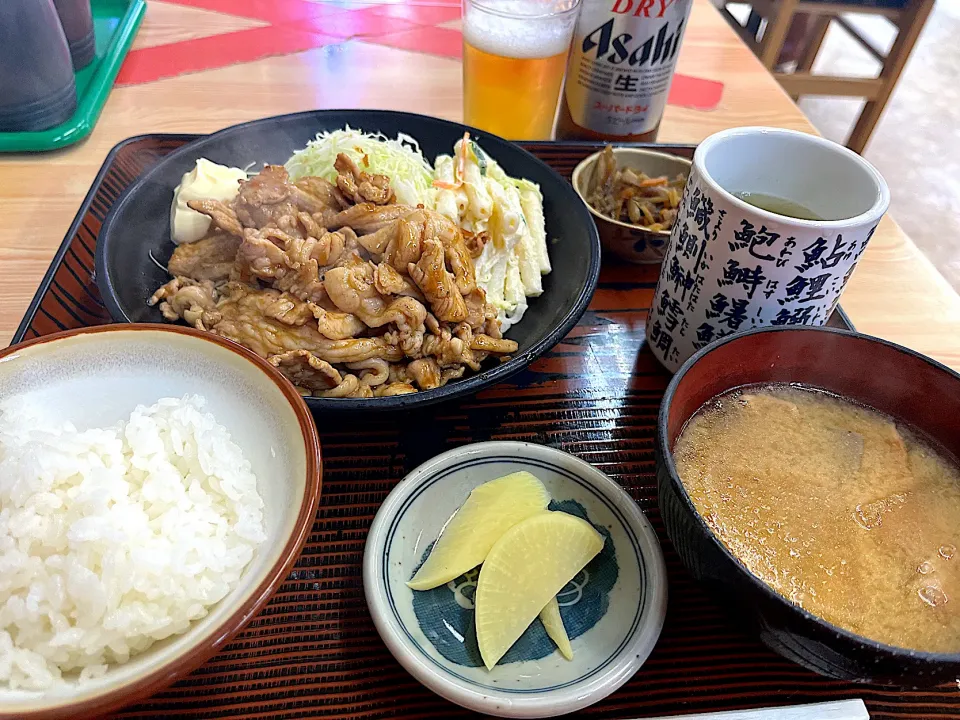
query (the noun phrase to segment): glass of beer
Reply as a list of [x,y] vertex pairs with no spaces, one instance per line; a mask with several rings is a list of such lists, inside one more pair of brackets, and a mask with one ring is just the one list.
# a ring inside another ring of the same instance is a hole
[[570,43],[579,13],[580,0],[463,0],[463,70],[465,123],[509,139],[542,140],[551,138]]

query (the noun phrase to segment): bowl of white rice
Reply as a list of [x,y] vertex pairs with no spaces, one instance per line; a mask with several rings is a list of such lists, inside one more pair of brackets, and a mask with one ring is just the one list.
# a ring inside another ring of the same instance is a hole
[[40,338],[0,351],[0,716],[29,719],[96,716],[143,698],[190,672],[223,647],[259,611],[288,574],[313,524],[319,499],[322,472],[318,437],[311,416],[297,390],[266,362],[240,346],[207,333],[176,326],[126,325],[89,328]]

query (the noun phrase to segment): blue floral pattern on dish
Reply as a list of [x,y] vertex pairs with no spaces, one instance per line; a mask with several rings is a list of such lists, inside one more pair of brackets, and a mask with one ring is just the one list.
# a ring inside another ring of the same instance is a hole
[[[478,646],[474,626],[474,597],[480,569],[476,568],[444,585],[428,591],[413,591],[413,607],[420,629],[428,640],[448,661],[467,667],[479,667],[483,665]],[[566,512],[587,520],[605,537],[603,550],[557,595],[564,626],[571,640],[590,630],[607,612],[610,592],[616,584],[619,571],[612,540],[608,529],[592,522],[581,504],[572,500],[554,501],[549,504],[549,510]],[[556,651],[556,646],[548,636],[541,622],[537,618],[501,660],[499,665],[543,658]],[[413,574],[426,559],[433,547],[433,542],[427,548]]]

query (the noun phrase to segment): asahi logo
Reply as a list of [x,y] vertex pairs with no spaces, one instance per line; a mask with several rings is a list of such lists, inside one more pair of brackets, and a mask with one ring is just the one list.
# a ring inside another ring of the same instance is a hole
[[[584,0],[568,62],[564,92],[565,109],[561,114],[558,136],[574,137],[578,131],[570,128],[580,128],[611,137],[645,135],[657,127],[667,101],[670,85],[692,0]],[[565,113],[569,116],[568,128],[563,128]]]
[[[629,33],[622,33],[613,37],[615,19],[611,18],[601,26],[585,36],[582,43],[582,52],[586,55],[592,55],[598,60],[603,59],[610,63],[617,65],[625,62],[632,67],[643,67],[649,65],[664,64],[673,59],[680,44],[683,27],[683,19],[678,23],[675,30],[671,31],[669,21],[663,24],[655,35],[652,35],[638,44],[633,42],[633,36]],[[634,0],[618,0],[613,9],[617,12],[628,12]],[[644,0],[640,0],[636,12],[647,7]],[[673,0],[659,0],[669,6]],[[619,11],[615,8],[621,5],[628,9]]]

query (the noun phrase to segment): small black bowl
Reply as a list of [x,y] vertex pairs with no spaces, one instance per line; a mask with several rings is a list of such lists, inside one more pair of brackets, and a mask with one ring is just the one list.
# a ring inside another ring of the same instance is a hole
[[543,294],[531,299],[523,321],[510,329],[505,337],[517,341],[519,348],[506,363],[488,362],[481,371],[432,390],[390,397],[360,398],[304,398],[314,413],[409,409],[478,392],[522,370],[559,342],[575,325],[587,307],[597,285],[600,263],[600,241],[591,215],[569,182],[540,160],[516,144],[479,130],[436,118],[400,112],[365,110],[319,110],[256,120],[219,131],[178,148],[130,185],[111,209],[99,233],[96,250],[96,278],[104,303],[117,322],[163,322],[158,308],[147,306],[147,298],[170,277],[163,268],[174,250],[169,231],[169,211],[174,189],[199,157],[230,166],[281,164],[320,132],[349,127],[394,137],[401,132],[416,138],[426,158],[432,162],[438,154],[451,153],[454,144],[467,130],[510,176],[526,178],[538,184],[544,196],[544,212],[553,271],[543,278]]
[[733,336],[704,348],[682,366],[667,389],[660,409],[656,450],[660,510],[669,536],[686,567],[706,589],[741,624],[775,652],[822,675],[853,681],[896,685],[907,687],[926,686],[960,677],[960,654],[927,653],[893,647],[858,636],[823,620],[789,602],[748,571],[714,534],[697,512],[678,475],[671,451],[686,422],[707,402],[730,389],[757,383],[798,383],[821,388],[872,407],[922,431],[954,456],[960,456],[960,375],[933,360],[898,345],[856,333],[824,328],[768,328]]

